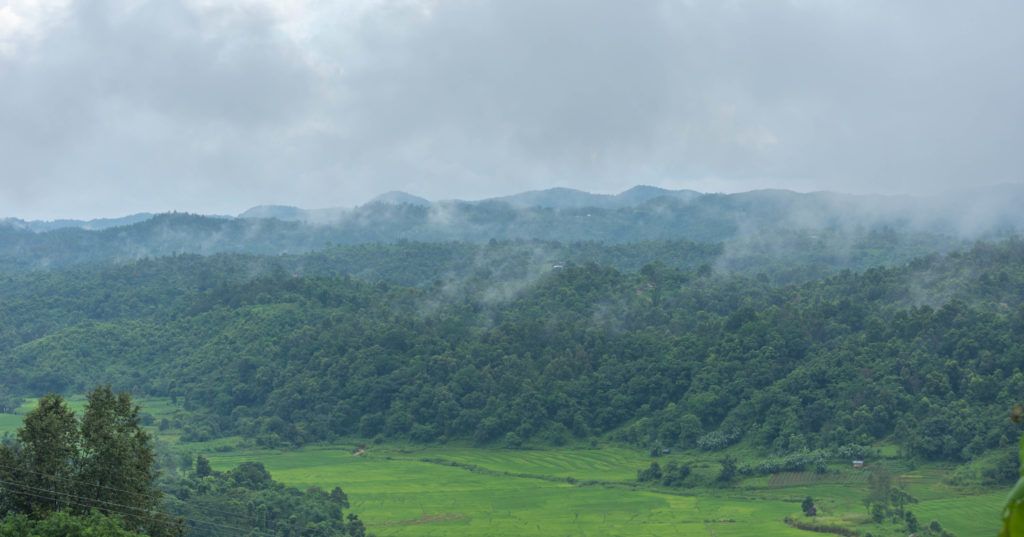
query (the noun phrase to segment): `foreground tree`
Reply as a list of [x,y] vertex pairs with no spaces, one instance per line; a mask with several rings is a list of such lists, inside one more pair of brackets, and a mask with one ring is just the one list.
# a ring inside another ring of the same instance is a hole
[[79,471],[79,495],[89,499],[88,506],[109,512],[118,507],[129,508],[133,514],[127,517],[130,523],[147,526],[147,520],[159,505],[161,494],[156,487],[155,455],[149,434],[142,429],[139,419],[139,408],[127,393],[115,394],[108,385],[90,392],[81,425],[81,467]]
[[225,527],[253,528],[253,535],[264,537],[364,537],[367,529],[355,514],[343,512],[349,507],[347,495],[341,488],[336,487],[329,492],[317,487],[301,490],[278,483],[260,462],[243,462],[231,470],[212,472],[202,477],[192,470],[162,479],[168,493],[166,509],[190,521],[188,537],[223,537]]
[[[135,531],[155,537],[174,537],[182,534],[182,525],[158,510],[162,494],[156,487],[155,456],[149,435],[141,428],[138,408],[127,393],[116,394],[108,387],[100,387],[90,393],[83,419],[79,422],[60,396],[52,394],[41,399],[38,407],[27,415],[14,443],[0,448],[0,509],[8,513],[27,516],[41,523],[53,514],[87,516],[96,513],[118,517],[128,532]],[[102,536],[119,534],[98,531],[81,534]]]
[[74,414],[59,395],[49,395],[40,399],[38,406],[26,416],[17,434],[17,443],[12,446],[0,446],[0,480],[3,486],[0,506],[15,512],[44,514],[70,506],[75,492],[73,482],[79,461],[80,434]]
[[0,537],[146,537],[141,534],[127,530],[119,519],[106,516],[96,512],[86,516],[75,516],[63,511],[58,511],[50,514],[44,518],[36,520],[24,515],[13,515],[8,517],[0,522]]

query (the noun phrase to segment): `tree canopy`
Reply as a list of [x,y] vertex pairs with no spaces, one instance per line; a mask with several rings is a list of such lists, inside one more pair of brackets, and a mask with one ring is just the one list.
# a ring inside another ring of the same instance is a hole
[[[127,393],[116,394],[106,385],[89,393],[86,409],[80,422],[61,397],[55,394],[43,397],[36,408],[27,415],[14,444],[0,446],[0,510],[9,514],[24,515],[37,522],[30,522],[17,518],[9,520],[11,527],[25,527],[44,535],[53,528],[68,526],[68,531],[86,531],[86,527],[122,528],[156,537],[181,535],[181,523],[159,510],[162,494],[156,486],[155,459],[149,436],[140,426],[138,410]],[[91,516],[87,522],[70,521],[65,515]],[[116,517],[119,521],[104,522],[100,515]]]

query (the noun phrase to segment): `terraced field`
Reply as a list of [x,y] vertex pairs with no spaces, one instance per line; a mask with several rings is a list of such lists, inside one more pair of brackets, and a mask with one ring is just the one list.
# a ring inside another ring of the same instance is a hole
[[[798,472],[749,479],[732,489],[653,490],[634,487],[635,471],[650,464],[650,457],[638,450],[612,446],[517,451],[456,446],[372,446],[364,456],[353,456],[354,444],[287,450],[244,450],[231,447],[239,438],[196,444],[176,444],[176,435],[161,435],[161,439],[185,450],[204,452],[216,469],[227,469],[244,461],[261,460],[277,480],[299,487],[343,487],[353,500],[353,508],[379,537],[589,536],[593,537],[682,536],[809,536],[814,534],[786,526],[784,517],[800,513],[799,502],[806,496],[813,497],[822,515],[880,537],[902,535],[895,526],[870,525],[861,501],[867,490],[866,473],[846,470],[824,476]],[[936,519],[959,537],[990,537],[996,533],[1004,490],[971,495],[942,483],[951,468],[932,465],[913,470],[890,463],[892,474],[921,502],[911,507],[922,524]],[[687,453],[670,455],[692,465],[699,476],[717,472],[716,454]],[[145,411],[159,418],[175,410],[167,400],[144,400]],[[22,416],[0,415],[0,433],[16,430]],[[71,404],[79,411],[83,402],[76,398]]]
[[[458,448],[460,462],[481,465],[492,462],[494,472],[513,470],[537,470],[539,466],[553,465],[552,480],[496,475],[416,460],[413,456],[438,454],[434,452],[414,454],[385,450],[362,457],[353,456],[350,449],[320,449],[279,452],[259,451],[208,455],[215,468],[228,468],[247,460],[261,460],[277,479],[299,486],[332,486],[341,483],[354,501],[353,507],[380,536],[446,536],[579,535],[626,536],[711,535],[749,535],[750,528],[758,528],[758,535],[800,535],[780,521],[799,507],[786,501],[761,501],[745,504],[715,497],[680,496],[626,488],[622,486],[575,486],[554,478],[572,475],[583,479],[621,477],[634,472],[630,455],[619,449],[519,452]],[[546,456],[564,465],[540,462]],[[613,468],[615,460],[630,465]],[[474,450],[481,459],[472,458]]]
[[[353,456],[351,445],[286,451],[259,450],[208,454],[215,468],[226,469],[244,461],[261,460],[278,480],[298,486],[344,487],[354,501],[353,507],[380,536],[503,536],[516,535],[561,536],[779,536],[812,535],[783,524],[785,516],[798,514],[800,500],[812,495],[824,514],[878,535],[898,535],[895,527],[870,525],[860,501],[867,493],[863,475],[852,473],[833,477],[833,481],[820,483],[812,475],[789,475],[792,485],[759,486],[756,479],[735,489],[682,490],[682,494],[629,487],[636,470],[651,460],[639,452],[621,448],[514,451],[460,447],[415,449],[401,447],[372,449],[364,456]],[[925,524],[936,518],[960,537],[987,537],[995,534],[1003,491],[967,497],[941,483],[941,467],[898,477],[921,502],[912,509]],[[569,484],[567,476],[579,481],[595,480],[604,482],[587,486]],[[439,464],[437,459],[457,462],[461,467]]]

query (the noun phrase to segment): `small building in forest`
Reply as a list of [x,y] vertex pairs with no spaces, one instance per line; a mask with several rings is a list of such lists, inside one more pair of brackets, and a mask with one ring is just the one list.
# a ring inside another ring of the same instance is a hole
[[864,461],[862,460],[853,460],[852,463],[853,464],[853,468],[858,469],[862,469],[864,466]]

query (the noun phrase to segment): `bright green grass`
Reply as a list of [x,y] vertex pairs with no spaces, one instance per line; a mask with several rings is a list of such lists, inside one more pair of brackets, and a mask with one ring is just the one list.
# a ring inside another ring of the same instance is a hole
[[924,525],[935,519],[939,520],[945,528],[962,537],[979,536],[993,536],[998,533],[1002,506],[1008,492],[1001,491],[984,494],[926,500],[910,508]]
[[[26,401],[16,409],[15,414],[0,414],[0,436],[9,433],[13,435],[20,426],[24,415],[34,409],[37,402],[35,398]],[[172,416],[180,408],[171,404],[170,398],[160,398],[155,397],[139,399],[139,403],[142,408],[142,412],[152,415],[158,422],[159,418]],[[86,405],[86,397],[82,395],[64,397],[70,409],[80,418]],[[151,432],[156,432],[155,424],[150,428]]]
[[406,454],[393,455],[397,458],[438,458],[466,464],[478,465],[494,471],[516,474],[534,474],[564,478],[571,477],[581,480],[622,481],[635,481],[637,470],[651,464],[651,458],[635,449],[614,448],[592,449],[528,450],[519,451],[501,450],[484,450],[477,448],[455,447],[431,447]]
[[[553,481],[477,473],[458,468],[415,460],[424,453],[412,454],[380,450],[363,457],[354,457],[348,448],[310,448],[292,451],[255,451],[208,454],[215,469],[226,469],[248,460],[261,460],[276,479],[300,487],[317,486],[328,488],[341,484],[353,501],[353,508],[379,536],[552,536],[585,535],[599,536],[742,535],[793,536],[802,534],[780,522],[783,517],[799,509],[797,504],[770,500],[746,502],[715,496],[683,496],[619,487],[591,486],[581,487]],[[459,461],[474,464],[492,463],[495,470],[516,469],[517,461],[523,461],[535,471],[545,453],[552,457],[554,473],[586,479],[621,476],[633,466],[625,450],[547,451],[528,452],[459,448],[455,451]],[[627,460],[629,467],[611,471],[608,461]]]
[[[231,450],[243,439],[231,438],[202,443],[178,443],[175,433],[157,435],[161,440],[188,450],[205,452],[215,468],[223,470],[252,459],[263,462],[277,480],[298,487],[344,487],[356,511],[379,537],[589,536],[593,537],[634,536],[814,536],[783,524],[783,517],[799,515],[799,502],[806,496],[813,497],[823,516],[881,537],[901,535],[895,525],[870,525],[861,502],[867,491],[866,472],[836,466],[838,472],[822,476],[799,474],[748,479],[732,489],[684,489],[679,493],[632,488],[637,469],[648,466],[652,460],[641,451],[618,447],[523,450],[485,449],[462,446],[372,446],[365,457],[353,457],[351,444],[293,450]],[[1005,490],[971,494],[942,483],[952,468],[932,464],[913,470],[895,461],[879,461],[889,467],[896,481],[922,501],[909,507],[924,526],[935,518],[960,537],[989,537],[996,533]],[[717,471],[717,454],[685,453],[664,457],[658,461],[682,460],[694,467],[694,473],[708,478]],[[180,411],[166,399],[143,399],[143,411],[159,419]],[[21,415],[0,415],[0,435],[20,426]],[[485,469],[481,472],[424,461],[440,459]],[[564,479],[571,477],[581,482],[591,480],[607,484],[574,487]],[[69,401],[78,414],[84,409],[84,398],[76,397]],[[32,401],[18,410],[22,415],[31,408]]]
[[[783,517],[799,514],[799,502],[807,495],[814,497],[823,514],[853,526],[869,522],[860,501],[866,494],[865,474],[852,472],[836,476],[828,482],[786,487],[741,486],[736,489],[688,490],[683,496],[623,486],[573,486],[561,481],[516,477],[501,472],[624,482],[650,459],[623,448],[516,451],[459,447],[414,449],[372,448],[366,457],[354,457],[349,446],[280,451],[260,450],[207,454],[216,469],[228,469],[243,461],[261,460],[277,479],[295,486],[343,487],[353,500],[353,507],[380,536],[570,536],[626,536],[713,535],[722,537],[755,535],[776,536],[811,535],[784,525]],[[1002,491],[967,497],[941,483],[942,468],[929,468],[895,476],[922,502],[911,507],[922,524],[937,519],[960,537],[993,536],[997,528]],[[485,468],[498,473],[483,473],[421,461],[425,458],[442,458]],[[895,525],[859,527],[876,535],[898,535]]]
[[14,434],[17,429],[21,425],[22,417],[21,415],[7,414],[0,414],[0,436],[2,436],[6,433]]

